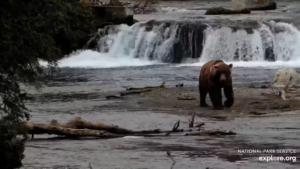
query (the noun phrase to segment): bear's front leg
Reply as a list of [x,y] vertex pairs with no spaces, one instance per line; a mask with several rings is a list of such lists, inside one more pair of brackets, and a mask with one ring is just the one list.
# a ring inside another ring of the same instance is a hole
[[216,110],[221,110],[223,109],[222,98],[221,88],[217,86],[213,86],[213,88],[212,86],[209,93],[211,101],[213,105],[213,109]]
[[234,101],[234,95],[232,86],[228,86],[224,87],[224,94],[227,100],[224,102],[224,106],[228,108],[229,108],[233,105]]
[[208,92],[207,90],[202,84],[202,87],[200,83],[198,87],[199,88],[200,102],[200,107],[209,107],[205,100],[206,98],[206,96]]

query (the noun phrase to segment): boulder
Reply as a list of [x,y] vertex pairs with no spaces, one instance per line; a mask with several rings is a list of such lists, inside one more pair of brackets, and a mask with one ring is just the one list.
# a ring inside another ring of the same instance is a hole
[[238,14],[250,14],[251,12],[250,10],[246,8],[237,10],[230,9],[226,9],[222,7],[218,7],[214,8],[211,8],[207,9],[207,10],[205,14],[206,15],[223,15]]
[[273,2],[269,4],[264,6],[256,7],[254,7],[248,8],[252,11],[259,11],[272,10],[276,10],[277,8],[277,4],[274,2]]

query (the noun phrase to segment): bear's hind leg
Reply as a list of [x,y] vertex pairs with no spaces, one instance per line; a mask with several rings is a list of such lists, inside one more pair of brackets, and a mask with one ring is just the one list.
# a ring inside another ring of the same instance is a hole
[[199,84],[198,89],[199,87],[200,102],[200,107],[209,107],[205,100],[206,98],[207,93],[208,93],[206,89],[202,86]]

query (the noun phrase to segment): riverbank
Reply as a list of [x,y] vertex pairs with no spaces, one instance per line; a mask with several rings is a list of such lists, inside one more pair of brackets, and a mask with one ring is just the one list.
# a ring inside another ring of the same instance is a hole
[[[280,96],[275,95],[276,90],[269,88],[258,88],[261,86],[255,86],[249,85],[234,85],[235,103],[231,108],[224,108],[224,110],[212,110],[212,108],[199,108],[199,95],[197,87],[184,87],[162,88],[151,89],[151,92],[142,93],[138,95],[131,95],[123,97],[123,99],[118,99],[118,102],[113,104],[113,107],[130,110],[133,109],[141,109],[150,111],[152,110],[159,111],[181,115],[190,115],[194,113],[202,117],[218,116],[229,117],[241,117],[263,115],[267,115],[273,113],[278,113],[297,110],[300,110],[300,101],[299,88],[287,93],[288,100],[282,100]],[[211,103],[207,95],[207,102],[211,107]],[[223,94],[223,101],[225,99]],[[267,85],[262,85],[263,87]]]
[[[295,93],[287,93],[287,101],[282,101],[280,97],[272,95],[273,91],[269,88],[249,88],[250,84],[234,85],[235,103],[232,108],[221,110],[211,110],[211,108],[199,108],[198,90],[196,86],[171,87],[166,81],[166,88],[157,88],[145,93],[124,96],[120,98],[106,99],[107,95],[117,95],[121,92],[125,92],[125,88],[117,88],[100,85],[103,87],[89,85],[81,86],[61,86],[45,88],[43,93],[33,95],[30,106],[33,111],[32,122],[48,123],[55,118],[59,123],[63,123],[75,117],[80,117],[93,122],[102,122],[108,124],[112,124],[135,130],[158,129],[169,130],[177,120],[180,120],[180,128],[187,128],[192,114],[196,112],[195,124],[204,123],[205,130],[211,130],[215,129],[235,131],[236,136],[200,136],[188,137],[172,134],[167,137],[158,137],[144,138],[138,137],[103,140],[62,140],[44,139],[54,136],[40,135],[26,143],[26,149],[25,168],[54,167],[87,168],[90,163],[94,168],[103,167],[110,169],[119,168],[136,168],[169,169],[172,162],[166,155],[166,151],[170,151],[176,162],[175,166],[179,168],[188,167],[193,168],[197,167],[220,169],[228,168],[239,169],[264,168],[268,165],[286,168],[300,165],[298,161],[263,163],[258,161],[258,157],[262,155],[257,153],[247,154],[238,153],[238,149],[294,149],[297,154],[279,154],[283,156],[299,156],[298,136],[299,138],[298,126],[300,103],[297,89]],[[182,98],[194,98],[197,100],[178,100],[178,96]],[[55,92],[48,92],[56,88]],[[130,87],[140,87],[143,85],[135,86]]]

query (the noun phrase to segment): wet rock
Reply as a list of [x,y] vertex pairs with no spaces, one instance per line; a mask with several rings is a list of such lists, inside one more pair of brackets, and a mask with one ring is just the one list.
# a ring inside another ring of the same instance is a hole
[[251,12],[250,10],[246,8],[238,10],[226,9],[222,7],[214,7],[216,8],[211,8],[206,11],[205,15],[219,15],[234,14],[250,14]]
[[257,115],[263,115],[267,113],[262,113],[254,111],[255,112],[251,112],[248,114]]
[[122,99],[122,97],[121,96],[110,95],[105,97],[107,98],[105,99]]
[[177,83],[175,87],[179,87],[179,88],[184,86],[184,84],[182,83],[178,84]]

